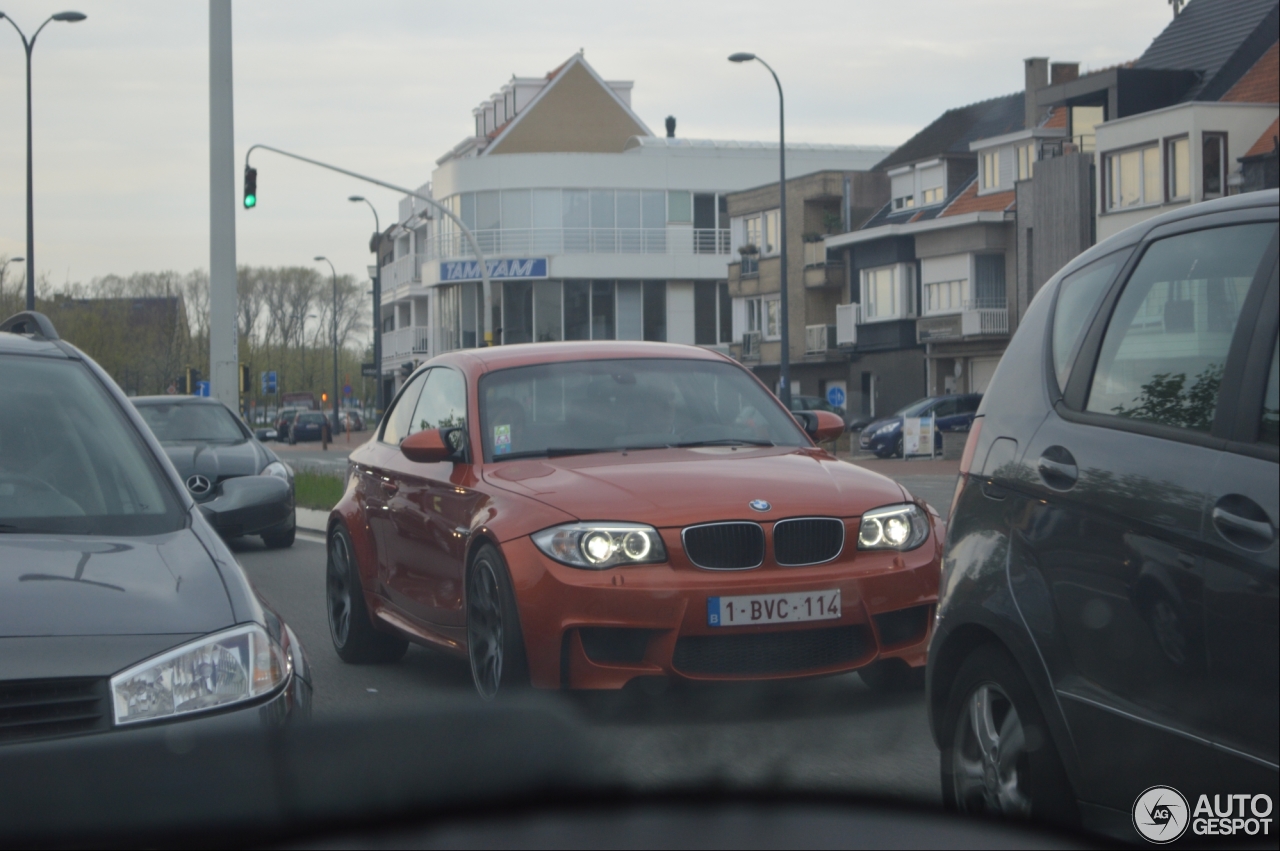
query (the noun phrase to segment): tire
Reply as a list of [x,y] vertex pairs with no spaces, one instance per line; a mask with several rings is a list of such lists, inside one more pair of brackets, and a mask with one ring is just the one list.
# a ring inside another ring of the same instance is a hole
[[467,574],[467,646],[473,682],[480,697],[485,701],[530,685],[524,644],[514,595],[507,570],[497,549],[486,543],[477,550]]
[[897,440],[893,451],[891,457],[902,458],[904,457],[904,445],[903,438],[899,437]]
[[264,544],[267,548],[272,549],[288,548],[294,544],[296,536],[296,523],[284,531],[268,532],[261,535]]
[[338,656],[345,662],[353,664],[373,664],[394,662],[403,657],[408,647],[408,641],[401,637],[376,630],[371,621],[353,557],[353,550],[348,534],[339,526],[330,534],[326,575],[326,609],[331,638]]
[[1079,827],[1079,810],[1062,762],[1037,703],[1018,666],[1004,649],[986,644],[976,649],[962,664],[953,683],[938,728],[941,739],[941,780],[944,806],[950,810],[973,815],[1035,820],[1070,828]]
[[884,693],[922,691],[925,684],[925,667],[913,668],[902,659],[884,659],[858,670],[859,677],[873,691]]

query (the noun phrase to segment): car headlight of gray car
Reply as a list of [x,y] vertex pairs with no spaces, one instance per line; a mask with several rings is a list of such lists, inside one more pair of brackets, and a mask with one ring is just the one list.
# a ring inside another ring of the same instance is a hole
[[270,637],[264,628],[256,624],[249,624],[206,636],[141,663],[111,678],[110,685],[116,725],[122,725],[173,718],[221,708],[267,695],[284,684],[292,672],[292,661],[289,653]]
[[917,505],[908,503],[880,507],[867,512],[862,517],[859,531],[858,548],[862,550],[876,550],[887,549],[903,551],[914,549],[924,543],[930,533],[930,523],[926,511]]
[[288,481],[292,479],[292,471],[285,463],[278,461],[274,461],[266,466],[259,475],[272,476]]

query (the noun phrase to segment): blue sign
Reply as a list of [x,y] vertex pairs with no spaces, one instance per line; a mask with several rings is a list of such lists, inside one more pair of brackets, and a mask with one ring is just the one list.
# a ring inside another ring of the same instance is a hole
[[195,391],[193,395],[197,396],[208,397],[211,395],[211,386],[209,381],[205,380],[195,382]]
[[352,389],[351,385],[347,384],[348,385],[344,385],[343,390],[344,395],[350,396],[352,393]]
[[277,371],[264,371],[261,376],[262,395],[273,394],[277,392]]
[[[486,266],[490,280],[539,279],[548,278],[548,258],[487,259]],[[478,261],[472,260],[440,262],[440,282],[478,281],[482,279]]]
[[843,389],[837,386],[828,389],[827,394],[827,400],[829,404],[835,407],[843,407],[846,397]]

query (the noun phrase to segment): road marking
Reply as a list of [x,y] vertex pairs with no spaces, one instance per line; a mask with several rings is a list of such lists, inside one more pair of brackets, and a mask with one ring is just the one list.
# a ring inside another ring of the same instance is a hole
[[327,543],[327,542],[324,536],[318,533],[310,533],[297,530],[295,534],[296,539],[323,545]]

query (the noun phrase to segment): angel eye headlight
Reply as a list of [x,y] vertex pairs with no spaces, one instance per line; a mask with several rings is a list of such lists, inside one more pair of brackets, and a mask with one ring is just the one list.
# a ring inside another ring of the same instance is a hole
[[110,679],[115,724],[120,725],[163,719],[211,710],[266,695],[285,683],[292,670],[291,658],[259,625],[250,624],[201,638],[141,663]]
[[858,543],[858,548],[863,550],[886,549],[905,551],[918,547],[927,539],[930,529],[929,520],[925,511],[915,504],[898,504],[879,508],[866,512],[861,519]]
[[660,534],[653,527],[640,524],[624,523],[588,522],[566,524],[540,531],[531,536],[534,543],[547,556],[570,566],[589,569],[603,569],[618,565],[665,562],[667,558]]

